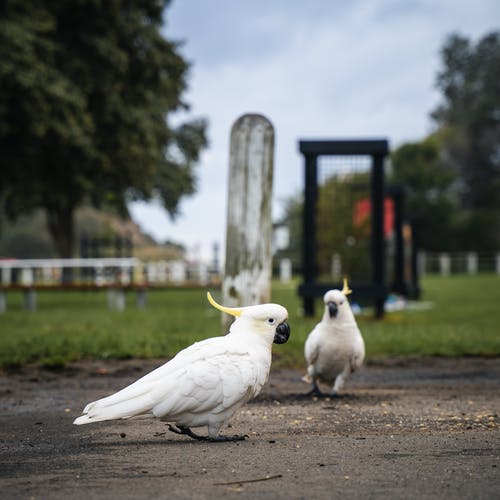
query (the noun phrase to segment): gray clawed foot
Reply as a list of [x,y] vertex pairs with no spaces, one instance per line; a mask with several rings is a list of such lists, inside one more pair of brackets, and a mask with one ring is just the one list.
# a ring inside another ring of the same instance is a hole
[[220,436],[212,437],[199,435],[195,433],[188,427],[180,426],[175,426],[168,423],[168,429],[172,432],[182,435],[186,435],[196,440],[210,442],[231,442],[242,441],[249,437],[245,435],[239,436],[240,435],[228,436]]
[[194,439],[201,441],[206,441],[209,439],[208,437],[199,435],[195,433],[188,427],[180,426],[176,426],[169,424],[168,425],[168,429],[172,432],[182,435],[186,435]]

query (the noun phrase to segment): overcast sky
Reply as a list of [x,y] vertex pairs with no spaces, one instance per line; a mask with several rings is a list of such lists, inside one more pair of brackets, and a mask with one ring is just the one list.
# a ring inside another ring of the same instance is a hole
[[440,61],[439,51],[449,33],[457,32],[475,40],[486,33],[500,28],[500,1],[495,0],[242,0],[174,0],[166,13],[165,36],[184,42],[180,53],[192,64],[189,75],[189,88],[185,98],[191,108],[188,116],[205,116],[209,121],[209,148],[205,151],[197,168],[198,188],[196,195],[182,200],[178,217],[173,223],[159,205],[138,203],[132,206],[132,215],[145,231],[161,242],[168,239],[185,244],[190,258],[211,258],[213,244],[217,242],[224,251],[230,128],[237,118],[246,112],[258,112],[268,117],[275,127],[274,218],[281,216],[283,199],[301,192],[303,185],[303,163],[297,147],[298,139],[337,138],[387,138],[392,149],[404,142],[420,140],[433,130],[429,114],[439,100],[434,84]]

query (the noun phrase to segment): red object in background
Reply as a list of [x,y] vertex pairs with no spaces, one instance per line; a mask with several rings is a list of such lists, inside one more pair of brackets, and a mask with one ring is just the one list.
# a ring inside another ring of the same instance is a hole
[[[355,203],[353,214],[353,226],[360,226],[365,223],[369,219],[371,212],[371,201],[367,198],[359,200]],[[394,230],[394,203],[392,198],[386,197],[384,200],[384,237],[388,237]]]

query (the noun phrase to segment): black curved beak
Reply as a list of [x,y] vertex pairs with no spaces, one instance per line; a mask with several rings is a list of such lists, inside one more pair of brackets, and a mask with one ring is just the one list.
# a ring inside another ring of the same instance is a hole
[[338,312],[338,308],[336,303],[334,302],[328,302],[327,305],[330,317],[332,318],[337,316]]
[[277,344],[282,344],[287,342],[289,338],[290,334],[290,327],[288,323],[287,322],[283,322],[277,326],[273,342]]

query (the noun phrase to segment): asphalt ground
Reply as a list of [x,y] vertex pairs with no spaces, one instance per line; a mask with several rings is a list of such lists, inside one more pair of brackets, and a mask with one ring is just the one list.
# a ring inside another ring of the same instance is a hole
[[7,499],[177,498],[183,499],[232,498],[277,498],[500,499],[500,358],[494,358],[403,358],[371,361],[345,385],[345,395],[338,399],[305,397],[309,387],[300,380],[302,373],[297,370],[273,370],[268,385],[257,399],[243,407],[223,432],[229,434],[248,434],[247,441],[234,443],[204,443],[171,433],[163,422],[146,419],[100,423],[76,427],[71,423],[86,403],[116,391],[159,365],[162,361],[81,362],[59,372],[52,372],[33,367],[0,376],[0,498]]

